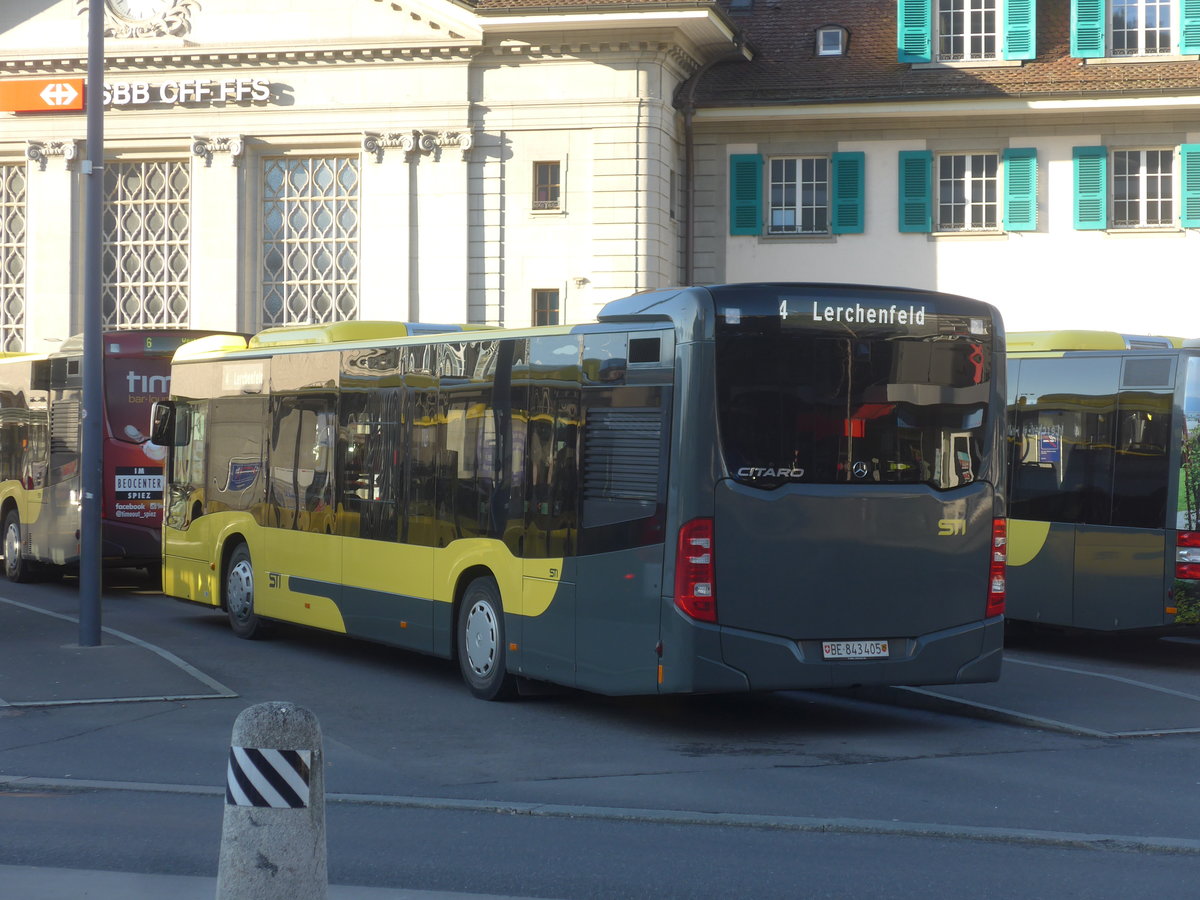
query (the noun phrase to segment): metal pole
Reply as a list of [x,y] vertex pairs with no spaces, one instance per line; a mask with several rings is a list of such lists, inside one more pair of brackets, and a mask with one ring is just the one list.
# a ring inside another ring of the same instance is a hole
[[83,321],[83,407],[81,461],[80,584],[79,645],[93,647],[101,644],[102,543],[101,518],[103,491],[102,430],[103,420],[101,309],[101,245],[103,190],[103,163],[104,3],[93,0],[89,5],[86,98],[87,157],[82,166],[86,186],[84,222]]

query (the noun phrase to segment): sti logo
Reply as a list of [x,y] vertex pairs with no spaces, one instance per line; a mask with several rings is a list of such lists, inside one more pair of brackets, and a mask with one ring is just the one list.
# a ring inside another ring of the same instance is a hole
[[955,519],[945,518],[938,521],[938,536],[945,536],[966,535],[966,519]]

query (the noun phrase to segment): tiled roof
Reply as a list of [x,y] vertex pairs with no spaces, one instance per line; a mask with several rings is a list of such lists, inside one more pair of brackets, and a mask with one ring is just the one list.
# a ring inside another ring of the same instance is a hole
[[[720,65],[708,71],[697,91],[697,106],[733,106],[772,103],[808,104],[822,101],[943,99],[993,96],[1107,94],[1167,94],[1200,90],[1200,62],[1189,60],[1140,63],[1087,64],[1069,55],[1070,0],[1038,0],[1037,59],[1015,66],[956,68],[917,68],[897,61],[897,0],[755,0],[749,11],[728,10],[731,21],[741,28],[756,56],[752,61]],[[847,53],[839,57],[818,57],[814,51],[817,27],[836,24],[848,29]]]

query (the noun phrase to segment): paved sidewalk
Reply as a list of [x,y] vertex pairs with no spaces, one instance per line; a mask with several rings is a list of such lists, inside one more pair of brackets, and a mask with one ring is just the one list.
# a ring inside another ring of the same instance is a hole
[[[90,704],[233,697],[237,694],[171,653],[124,632],[105,626],[100,647],[80,647],[78,619],[65,606],[55,610],[0,597],[0,634],[4,639],[0,658],[0,722],[6,709]],[[182,876],[60,868],[0,865],[0,900],[213,900],[216,890],[217,877]],[[483,895],[340,885],[329,885],[328,900],[479,900]]]
[[0,597],[0,634],[4,635],[3,651],[0,655],[0,707],[47,706],[89,703],[133,702],[151,700],[183,700],[237,696],[233,692],[171,653],[118,630],[104,627],[101,645],[81,648],[76,616]]

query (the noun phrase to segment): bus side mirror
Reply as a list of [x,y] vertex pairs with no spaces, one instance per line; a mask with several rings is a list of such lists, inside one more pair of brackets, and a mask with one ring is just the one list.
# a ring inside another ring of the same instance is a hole
[[174,402],[165,400],[154,402],[152,409],[152,419],[150,436],[149,440],[153,443],[160,446],[178,446],[175,427],[176,421],[176,408]]

